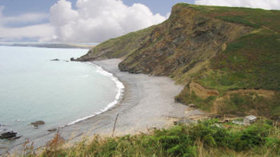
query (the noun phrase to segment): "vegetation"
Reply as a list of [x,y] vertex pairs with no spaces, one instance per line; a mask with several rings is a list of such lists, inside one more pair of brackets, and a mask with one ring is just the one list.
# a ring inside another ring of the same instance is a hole
[[[225,99],[219,104],[218,108],[215,104],[216,103],[208,104],[208,108],[217,108],[217,113],[222,114],[232,114],[236,115],[255,114],[265,116],[274,119],[279,119],[280,115],[279,89],[280,85],[280,63],[279,65],[280,57],[280,26],[280,11],[267,11],[260,9],[237,8],[219,7],[193,6],[189,6],[190,7],[200,10],[203,14],[229,22],[248,26],[254,28],[251,32],[242,36],[227,44],[226,49],[220,52],[210,60],[208,67],[195,75],[193,79],[205,87],[219,90],[221,94],[219,97]],[[275,95],[269,98],[253,93],[249,92],[245,94],[241,92],[225,97],[223,93],[240,89],[263,89],[275,91]],[[190,101],[194,100],[191,95],[181,95],[177,97],[190,97]],[[197,102],[199,107],[206,103]]]
[[280,21],[280,11],[267,11],[259,9],[238,8],[199,6],[188,5],[186,6],[201,11],[201,13],[224,21],[251,27],[252,31],[236,39],[231,42],[227,43],[226,49],[218,53],[211,59],[206,69],[202,69],[191,78],[207,88],[220,90],[221,95],[217,97],[224,97],[224,93],[232,90],[245,89],[264,89],[276,91],[276,94],[271,98],[265,98],[255,93],[239,94],[231,95],[230,98],[224,98],[223,102],[219,106],[215,106],[215,101],[209,101],[206,99],[198,101],[199,98],[193,93],[188,92],[189,88],[185,88],[177,98],[177,100],[186,104],[194,103],[200,108],[204,110],[209,111],[214,108],[219,108],[215,111],[219,114],[233,114],[237,115],[254,114],[265,116],[274,119],[279,119],[280,115],[279,89],[280,85],[280,63],[279,65],[280,57]]
[[198,78],[200,82],[205,86],[212,88],[217,88],[221,90],[226,89],[239,88],[249,88],[275,90],[280,90],[280,64],[278,63],[280,59],[280,41],[277,40],[280,39],[280,34],[275,34],[269,31],[261,31],[256,34],[251,34],[244,36],[228,45],[228,48],[224,51],[216,56],[211,60],[211,68],[216,71],[206,75],[207,77],[202,78]]
[[86,61],[103,58],[117,58],[122,57],[128,55],[134,51],[135,51],[137,47],[141,46],[141,44],[145,37],[146,36],[151,32],[154,27],[155,26],[151,26],[151,27],[135,32],[130,33],[117,38],[114,38],[104,42],[96,46],[96,47],[89,51],[89,53],[82,57],[77,59],[77,60],[82,61]]
[[[107,41],[90,50],[88,54],[78,59],[80,61],[109,58],[124,58],[118,67],[123,71],[168,76],[186,86],[176,98],[176,100],[185,104],[193,104],[200,109],[220,115],[226,115],[243,116],[249,114],[267,117],[276,121],[280,121],[280,11],[256,9],[207,6],[200,6],[181,3],[173,7],[170,18],[161,24],[116,38]],[[131,136],[101,138],[97,136],[91,141],[84,141],[69,147],[63,147],[59,133],[40,154],[35,154],[32,144],[27,146],[23,156],[103,156],[184,156],[188,157],[205,156],[247,156],[267,156],[272,157],[280,156],[280,128],[271,120],[261,120],[250,126],[242,126],[231,123],[220,123],[215,119],[211,119],[188,126],[176,126],[162,130],[155,130],[151,133]],[[197,93],[190,84],[194,82],[202,86]]]
[[186,88],[174,99],[179,102],[183,102],[185,104],[194,104],[199,108],[205,111],[211,112],[211,109],[212,105],[216,98],[215,96],[209,96],[209,97],[204,99],[198,96],[197,96],[195,92],[191,92],[190,93],[189,88]]
[[252,93],[248,95],[232,94],[230,97],[223,102],[224,104],[220,109],[219,113],[240,115],[242,116],[246,115],[248,111],[252,111],[255,113],[250,113],[264,116],[277,120],[280,115],[279,114],[279,101],[278,96],[276,96],[271,99],[265,99],[253,93]]
[[261,120],[250,126],[240,128],[241,126],[234,124],[230,122],[222,124],[216,119],[203,121],[189,126],[175,126],[169,129],[155,130],[149,134],[143,134],[131,136],[101,138],[97,136],[91,141],[83,141],[71,147],[63,147],[58,141],[59,137],[56,136],[50,145],[39,154],[35,154],[34,151],[27,151],[22,155],[31,157],[36,156],[65,156],[69,157],[74,156],[141,156],[181,156],[190,157],[203,156],[207,157],[216,156],[266,156],[275,157],[280,155],[280,129],[274,126],[271,121]]
[[[169,76],[179,83],[185,85],[185,89],[176,97],[176,100],[185,104],[194,104],[199,108],[203,110],[224,115],[225,114],[237,115],[254,114],[274,119],[280,119],[280,61],[280,11],[256,9],[192,5],[184,3],[179,3],[173,7],[171,15],[169,19],[161,24],[105,42],[90,51],[91,52],[80,60],[87,60],[98,58],[106,58],[123,57],[124,59],[119,65],[120,70],[135,73],[144,73],[163,76]],[[220,94],[206,98],[195,92],[188,85],[192,82],[196,82],[206,89],[217,90]]]

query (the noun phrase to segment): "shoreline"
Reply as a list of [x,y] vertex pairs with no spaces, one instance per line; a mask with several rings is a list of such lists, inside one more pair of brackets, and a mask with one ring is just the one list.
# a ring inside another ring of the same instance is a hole
[[[178,103],[176,103],[174,97],[183,89],[183,85],[175,85],[174,81],[167,77],[159,77],[142,74],[132,74],[125,72],[121,72],[118,68],[118,64],[122,59],[110,59],[108,60],[94,61],[93,63],[97,65],[117,78],[124,84],[125,88],[123,95],[119,103],[106,111],[97,115],[74,124],[59,129],[61,136],[69,143],[73,143],[81,141],[86,137],[89,139],[94,135],[107,136],[111,136],[114,122],[117,114],[119,115],[114,135],[119,136],[130,134],[145,133],[149,132],[149,129],[156,128],[160,129],[162,128],[166,128],[172,125],[174,120],[182,118],[186,118],[192,116],[196,116],[200,117],[204,114],[198,110],[191,110],[188,106]],[[35,148],[39,149],[45,146],[47,142],[54,138],[55,132],[33,139],[29,139],[34,143]],[[21,152],[22,148],[22,145],[17,145],[8,152]]]
[[93,66],[96,66],[97,70],[98,73],[109,78],[115,83],[117,90],[117,94],[115,95],[115,99],[104,107],[104,108],[93,114],[85,117],[80,118],[69,123],[63,126],[62,128],[65,127],[72,125],[73,125],[80,122],[88,119],[99,115],[114,107],[119,103],[121,103],[122,97],[123,99],[123,94],[125,90],[125,87],[123,83],[113,74],[105,70],[100,66],[96,64],[92,63],[89,63]]

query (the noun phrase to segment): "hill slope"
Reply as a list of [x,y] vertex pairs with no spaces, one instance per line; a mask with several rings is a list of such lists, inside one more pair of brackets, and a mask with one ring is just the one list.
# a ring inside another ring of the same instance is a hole
[[178,82],[186,85],[184,90],[176,98],[176,100],[186,104],[192,103],[204,110],[218,114],[232,114],[236,115],[253,114],[278,119],[280,116],[280,93],[279,95],[280,84],[280,11],[267,11],[259,9],[216,7],[190,5],[181,2],[173,7],[171,15],[169,19],[161,24],[111,40],[105,42],[90,50],[88,54],[77,60],[84,61],[99,59],[121,57],[125,59],[119,64],[119,68],[123,71],[127,71],[133,73],[143,73],[157,75],[169,76]]

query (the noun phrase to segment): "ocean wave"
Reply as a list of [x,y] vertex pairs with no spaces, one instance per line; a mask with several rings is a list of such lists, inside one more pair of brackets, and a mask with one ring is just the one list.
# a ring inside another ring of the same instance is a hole
[[115,84],[117,88],[117,95],[116,93],[114,101],[110,103],[104,108],[99,111],[94,113],[94,114],[81,118],[78,119],[67,124],[66,126],[73,125],[77,123],[93,117],[98,115],[109,110],[109,109],[113,107],[119,103],[122,97],[124,90],[125,87],[121,81],[111,73],[110,73],[106,71],[101,67],[95,64],[91,63],[89,64],[94,64],[92,65],[96,66],[97,72],[102,75],[110,78]]

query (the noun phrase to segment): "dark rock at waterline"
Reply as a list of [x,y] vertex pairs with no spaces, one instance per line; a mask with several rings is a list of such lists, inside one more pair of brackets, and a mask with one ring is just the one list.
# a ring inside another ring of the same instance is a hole
[[73,58],[70,58],[70,61],[76,61],[75,58],[71,57]]
[[19,135],[17,138],[17,133],[12,131],[8,132],[5,132],[0,135],[0,139],[16,139],[21,137]]
[[49,129],[48,132],[54,132],[58,130],[55,128],[53,129]]
[[37,128],[41,125],[44,125],[46,123],[43,121],[34,121],[36,122],[32,122],[31,125],[32,125],[36,128]]
[[53,59],[50,61],[60,61],[60,60],[56,58],[57,59]]

